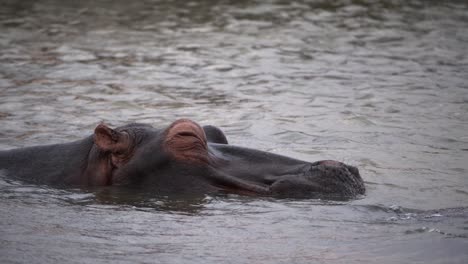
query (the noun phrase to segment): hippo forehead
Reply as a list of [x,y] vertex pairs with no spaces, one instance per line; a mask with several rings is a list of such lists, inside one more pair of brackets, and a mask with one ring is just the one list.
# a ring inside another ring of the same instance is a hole
[[148,124],[138,123],[132,123],[122,126],[118,127],[114,130],[121,131],[127,131],[125,132],[132,131],[146,131],[155,130],[153,129],[155,128]]

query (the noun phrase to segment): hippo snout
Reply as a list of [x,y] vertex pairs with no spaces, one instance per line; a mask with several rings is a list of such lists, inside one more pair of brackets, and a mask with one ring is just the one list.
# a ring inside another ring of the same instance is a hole
[[363,181],[357,168],[337,161],[323,161],[315,162],[305,167],[303,173],[296,175],[289,175],[282,177],[276,181],[270,186],[270,190],[274,195],[288,197],[310,197],[332,199],[347,199],[366,192]]

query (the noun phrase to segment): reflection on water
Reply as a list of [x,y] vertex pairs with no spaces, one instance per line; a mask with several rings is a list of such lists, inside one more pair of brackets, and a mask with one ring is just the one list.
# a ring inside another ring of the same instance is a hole
[[405,261],[466,263],[467,236],[468,166],[468,92],[468,7],[465,1],[154,1],[13,1],[3,0],[0,15],[0,149],[69,141],[89,135],[100,120],[115,126],[137,121],[161,127],[180,117],[191,118],[203,124],[215,124],[225,131],[231,143],[270,151],[306,160],[334,159],[359,166],[369,192],[363,199],[346,203],[328,203],[319,201],[275,200],[236,196],[170,197],[113,188],[68,190],[26,185],[1,178],[0,185],[0,254],[5,262],[106,262],[117,259],[124,263],[131,262],[217,263],[222,262],[268,263],[313,262],[352,263],[372,262],[395,263]]

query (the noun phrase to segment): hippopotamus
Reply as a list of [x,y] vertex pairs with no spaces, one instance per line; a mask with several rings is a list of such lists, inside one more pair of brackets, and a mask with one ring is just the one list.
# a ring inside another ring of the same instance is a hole
[[95,128],[93,134],[81,140],[68,143],[20,148],[0,152],[0,170],[7,174],[25,181],[46,184],[74,186],[130,186],[161,194],[180,193],[202,193],[225,192],[246,195],[254,195],[293,198],[325,198],[348,199],[365,193],[364,183],[357,168],[337,161],[325,160],[314,162],[307,162],[268,152],[228,144],[225,134],[215,126],[202,126],[188,119],[181,119],[160,130],[147,124],[135,123],[113,128],[101,123]]

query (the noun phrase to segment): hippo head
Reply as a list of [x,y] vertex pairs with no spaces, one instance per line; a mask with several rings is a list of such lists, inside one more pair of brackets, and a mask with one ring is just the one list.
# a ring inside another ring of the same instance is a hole
[[202,127],[190,120],[183,119],[175,122],[163,129],[156,129],[146,124],[132,124],[113,129],[101,124],[96,127],[94,135],[94,144],[88,157],[88,165],[85,175],[87,183],[93,185],[129,185],[142,187],[159,193],[192,192],[202,193],[220,191],[224,191],[245,194],[285,197],[336,198],[351,198],[366,192],[357,168],[335,161],[306,162],[267,152],[229,145],[223,133],[218,128],[210,126]]

